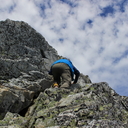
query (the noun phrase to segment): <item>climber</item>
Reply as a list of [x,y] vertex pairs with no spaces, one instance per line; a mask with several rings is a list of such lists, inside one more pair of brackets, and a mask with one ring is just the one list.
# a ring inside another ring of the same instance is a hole
[[[53,75],[54,81],[54,83],[52,87],[56,87],[59,88],[57,87],[65,88],[69,88],[71,85],[71,81],[73,85],[74,84],[77,83],[80,73],[74,66],[70,60],[66,59],[60,59],[58,60],[53,63],[49,72],[49,75]],[[73,78],[74,76],[75,73],[75,79]]]

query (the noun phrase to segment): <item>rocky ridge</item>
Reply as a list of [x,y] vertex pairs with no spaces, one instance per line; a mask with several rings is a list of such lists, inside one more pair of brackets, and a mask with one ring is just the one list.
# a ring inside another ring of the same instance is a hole
[[8,19],[5,21],[1,21],[0,24],[0,120],[0,128],[68,128],[128,128],[128,97],[118,95],[106,82],[96,83],[92,83],[88,75],[81,74],[79,80],[77,84],[72,85],[70,89],[55,89],[51,88],[52,82],[53,82],[52,77],[48,75],[48,71],[50,66],[53,62],[61,57],[57,53],[57,51],[48,44],[44,37],[31,27],[27,23],[18,21],[13,21]]

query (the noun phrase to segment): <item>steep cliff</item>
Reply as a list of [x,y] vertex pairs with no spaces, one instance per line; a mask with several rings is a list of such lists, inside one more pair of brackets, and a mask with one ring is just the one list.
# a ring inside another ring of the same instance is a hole
[[52,62],[53,62],[61,57],[57,53],[57,51],[48,44],[44,37],[37,32],[26,23],[25,22],[13,21],[8,19],[8,20],[0,22],[0,120],[0,128],[68,128],[107,128],[128,128],[128,97],[121,96],[116,93],[108,84],[104,82],[98,83],[91,83],[90,78],[86,75],[81,74],[77,84],[72,85],[70,89],[60,89],[62,88],[55,89],[51,88],[52,82],[52,77],[48,75],[48,71]]
[[45,88],[50,87],[51,83],[51,79],[47,74],[47,72],[52,62],[56,60],[59,56],[57,54],[56,50],[52,48],[38,32],[37,32],[26,23],[17,21],[13,21],[8,19],[8,20],[0,22],[0,88],[1,86],[0,93],[0,119],[2,119],[6,113],[7,111],[19,113],[21,110],[29,106],[32,102],[34,97],[36,97],[41,90],[43,91]]

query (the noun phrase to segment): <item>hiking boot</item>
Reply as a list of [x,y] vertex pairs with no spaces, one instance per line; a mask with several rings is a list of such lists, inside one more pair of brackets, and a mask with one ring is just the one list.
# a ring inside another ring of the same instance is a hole
[[51,86],[54,88],[58,88],[59,86],[56,82]]

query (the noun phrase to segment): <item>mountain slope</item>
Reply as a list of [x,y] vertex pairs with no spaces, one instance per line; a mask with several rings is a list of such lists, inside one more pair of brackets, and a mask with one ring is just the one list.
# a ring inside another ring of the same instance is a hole
[[77,84],[73,84],[70,89],[50,88],[53,82],[52,77],[48,75],[48,71],[52,62],[60,58],[55,49],[50,46],[42,35],[41,35],[35,30],[25,22],[13,21],[8,19],[5,21],[1,21],[0,24],[0,120],[0,128],[68,128],[112,128],[128,128],[128,97],[118,95],[106,82],[96,83],[92,83],[88,75],[81,74]]

